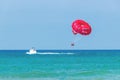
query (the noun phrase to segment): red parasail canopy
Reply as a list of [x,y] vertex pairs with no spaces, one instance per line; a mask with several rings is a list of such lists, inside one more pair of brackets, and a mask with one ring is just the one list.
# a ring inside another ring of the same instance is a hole
[[88,23],[83,20],[75,20],[72,24],[72,30],[73,34],[78,34],[85,35],[89,35],[90,34],[92,29],[91,28],[91,27]]

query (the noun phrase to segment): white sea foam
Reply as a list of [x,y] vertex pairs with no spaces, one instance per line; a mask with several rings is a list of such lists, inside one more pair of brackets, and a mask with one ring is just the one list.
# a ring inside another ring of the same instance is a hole
[[73,53],[65,53],[53,52],[38,52],[35,54],[42,54],[40,55],[50,54],[48,55],[57,54],[75,54]]

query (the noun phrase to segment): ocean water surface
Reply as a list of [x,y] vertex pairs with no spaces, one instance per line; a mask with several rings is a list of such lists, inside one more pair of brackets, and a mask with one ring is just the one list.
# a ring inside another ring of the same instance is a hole
[[38,50],[38,54],[32,55],[30,55],[26,54],[27,50],[0,50],[0,80],[120,80],[120,50]]

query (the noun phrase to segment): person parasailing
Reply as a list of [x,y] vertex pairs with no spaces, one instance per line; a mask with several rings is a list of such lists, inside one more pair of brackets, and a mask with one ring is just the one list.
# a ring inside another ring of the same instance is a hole
[[[85,36],[89,35],[91,33],[92,29],[90,25],[85,21],[80,19],[73,21],[72,26],[72,33],[75,35],[79,34]],[[71,46],[74,46],[76,44],[73,42],[72,41]]]

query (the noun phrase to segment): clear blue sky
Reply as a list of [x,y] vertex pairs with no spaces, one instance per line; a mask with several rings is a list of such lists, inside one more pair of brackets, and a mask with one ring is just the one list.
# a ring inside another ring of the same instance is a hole
[[[36,49],[120,49],[120,0],[0,0],[0,49],[28,49],[32,47],[36,47]],[[75,44],[74,48],[70,46],[71,42],[73,42],[76,37],[72,34],[71,29],[71,23],[76,19],[82,19],[88,22],[92,27],[92,31],[91,35],[87,36],[85,36],[77,35],[77,38],[80,38]]]

